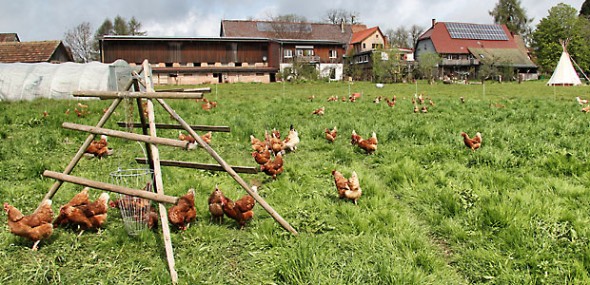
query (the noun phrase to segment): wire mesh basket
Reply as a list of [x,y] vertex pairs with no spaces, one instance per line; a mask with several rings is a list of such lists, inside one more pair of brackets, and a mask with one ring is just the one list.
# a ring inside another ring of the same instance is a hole
[[[122,194],[117,194],[118,197],[113,206],[118,207],[120,210],[124,225],[128,235],[135,236],[149,228],[150,215],[151,209],[151,200]],[[111,183],[121,186],[152,192],[153,178],[153,171],[149,169],[118,169],[118,170],[110,173]]]

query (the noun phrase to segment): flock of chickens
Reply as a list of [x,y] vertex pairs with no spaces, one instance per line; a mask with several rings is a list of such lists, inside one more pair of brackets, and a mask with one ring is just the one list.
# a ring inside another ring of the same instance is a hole
[[[109,194],[103,193],[93,203],[89,200],[87,187],[59,209],[57,217],[53,219],[52,200],[45,200],[35,212],[27,216],[11,205],[4,203],[4,209],[7,214],[10,231],[14,234],[34,241],[33,250],[37,249],[39,241],[49,237],[55,227],[75,227],[84,230],[101,228],[106,221],[108,208],[120,208],[124,205],[140,209],[145,215],[134,217],[138,220],[142,219],[150,229],[158,225],[158,215],[148,200],[128,196],[109,202]],[[292,125],[287,135],[283,140],[279,130],[265,131],[264,140],[257,139],[254,135],[250,136],[252,155],[260,170],[274,179],[284,171],[283,155],[296,150],[300,140],[298,133]],[[211,219],[222,223],[224,215],[235,220],[241,229],[254,215],[253,209],[256,203],[255,199],[248,194],[235,201],[225,196],[217,185],[207,200]],[[168,221],[180,230],[186,230],[196,218],[194,189],[190,189],[185,195],[179,198],[178,203],[168,209]],[[342,173],[334,169],[332,174],[339,198],[351,200],[356,204],[362,193],[357,172],[353,171],[348,179]],[[350,143],[372,155],[377,149],[378,142],[376,133],[372,132],[371,137],[365,139],[352,130]],[[100,140],[94,141],[87,147],[85,154],[92,157],[102,158],[113,153],[108,147],[107,137],[103,135]],[[461,132],[465,146],[474,151],[480,148],[483,136],[478,132],[472,139],[467,133]],[[421,94],[411,98],[415,113],[429,111]],[[324,131],[326,140],[332,144],[338,136],[338,130],[335,125],[330,131],[327,127]],[[178,138],[196,146],[196,139],[179,131]],[[202,109],[207,111],[216,107],[217,103],[203,99]],[[343,102],[354,102],[361,97],[361,93],[354,93],[348,98],[342,98]],[[211,143],[212,133],[208,132],[200,137],[207,144]],[[395,107],[397,99],[394,95],[392,99],[384,98],[389,107]],[[325,106],[315,110],[312,114],[322,116],[325,112]],[[587,100],[576,97],[579,104],[587,104]],[[338,101],[338,97],[332,95],[327,102]],[[379,103],[384,99],[379,96],[372,102]],[[252,190],[256,193],[257,187],[252,185]],[[430,107],[435,103],[429,98]],[[313,101],[315,96],[308,98]],[[461,103],[466,102],[461,97]],[[86,109],[85,104],[80,109]],[[590,104],[586,109],[590,111]]]

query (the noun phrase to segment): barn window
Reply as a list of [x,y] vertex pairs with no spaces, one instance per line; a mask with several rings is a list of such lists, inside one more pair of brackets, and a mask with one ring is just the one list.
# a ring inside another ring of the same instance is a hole
[[337,50],[330,50],[329,53],[329,58],[334,59],[332,58],[337,58]]
[[293,56],[293,51],[289,49],[285,49],[284,52],[284,58],[292,58]]

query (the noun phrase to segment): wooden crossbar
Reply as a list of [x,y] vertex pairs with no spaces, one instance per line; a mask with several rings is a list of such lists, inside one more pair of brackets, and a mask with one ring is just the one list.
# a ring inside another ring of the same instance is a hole
[[[229,126],[217,126],[197,125],[193,125],[189,126],[194,130],[197,131],[202,131],[223,132],[230,132],[231,130]],[[157,129],[173,129],[184,130],[184,129],[181,125],[175,124],[165,124],[157,123],[156,126]],[[134,128],[137,128],[142,127],[141,123],[133,123],[129,125],[125,122],[117,122],[118,126],[122,127],[126,127],[130,126]]]
[[157,194],[152,192],[141,190],[131,188],[92,180],[47,170],[43,171],[43,176],[56,179],[56,180],[68,182],[80,185],[112,192],[143,198],[151,200],[162,203],[176,204],[178,200],[178,197],[169,196],[161,194]]
[[165,145],[187,149],[189,148],[190,143],[186,141],[150,136],[108,129],[66,122],[62,123],[62,127],[69,129],[83,131],[103,135],[127,139],[129,140],[145,142],[145,143]]
[[76,91],[71,94],[75,97],[97,97],[101,99],[131,98],[165,99],[201,99],[203,96],[203,94],[199,92],[194,92],[190,93],[186,92],[182,93],[178,92],[143,92],[121,91]]
[[[177,161],[167,160],[160,160],[160,165],[165,166],[173,166],[177,167],[186,168],[200,169],[214,171],[226,171],[221,165],[210,164],[206,164],[190,162]],[[236,173],[255,174],[259,173],[255,167],[237,166],[230,166]],[[148,163],[147,159],[143,158],[135,158],[136,162],[142,164],[146,164]]]
[[192,88],[188,89],[184,88],[179,88],[161,89],[155,91],[159,93],[162,92],[192,92],[209,93],[211,92],[211,88],[209,87],[205,87],[203,88]]

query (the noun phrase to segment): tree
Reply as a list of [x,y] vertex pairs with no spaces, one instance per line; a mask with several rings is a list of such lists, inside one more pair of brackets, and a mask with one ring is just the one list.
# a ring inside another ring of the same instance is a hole
[[355,11],[350,11],[343,9],[330,9],[325,12],[324,21],[329,23],[336,24],[340,24],[343,20],[344,24],[359,24],[359,13]]
[[409,30],[410,35],[411,45],[412,48],[416,46],[418,39],[423,32],[424,32],[424,28],[415,24],[411,26]]
[[418,70],[421,74],[423,78],[427,78],[432,85],[435,77],[435,73],[441,60],[440,56],[436,53],[432,53],[427,53],[421,54],[418,60]]
[[114,18],[114,25],[113,27],[115,36],[116,35],[130,35],[129,26],[123,17],[122,17],[118,15]]
[[540,21],[535,31],[532,35],[534,52],[542,71],[547,72],[551,72],[556,65],[561,55],[562,49],[560,44],[560,40],[569,39],[568,51],[582,69],[588,71],[590,66],[590,49],[587,42],[590,38],[590,34],[589,30],[590,24],[588,19],[584,17],[579,17],[576,9],[569,5],[561,3],[549,9],[549,15]]
[[142,36],[148,34],[144,31],[140,31],[141,29],[142,24],[138,21],[137,21],[135,17],[133,17],[129,20],[128,25],[128,30],[130,35],[135,35]]
[[393,47],[404,48],[408,48],[410,44],[410,34],[408,30],[403,26],[401,26],[394,30],[392,29],[388,29],[385,33],[388,38],[390,46]]
[[521,7],[520,0],[499,0],[495,7],[492,11],[489,11],[489,14],[493,17],[496,24],[505,24],[512,33],[525,36],[530,33],[530,25],[534,18],[527,18],[525,9]]
[[585,16],[586,18],[590,18],[590,0],[585,0],[581,7],[579,16]]
[[69,47],[76,62],[86,63],[97,59],[96,55],[97,55],[96,49],[94,47],[93,43],[94,40],[92,35],[91,26],[89,22],[84,22],[70,30],[67,31],[64,36],[64,44]]

